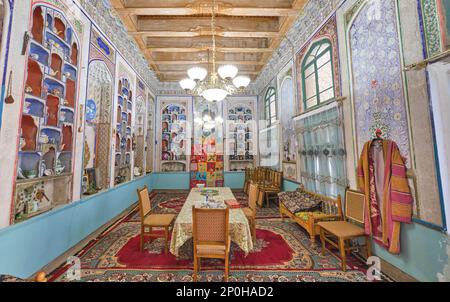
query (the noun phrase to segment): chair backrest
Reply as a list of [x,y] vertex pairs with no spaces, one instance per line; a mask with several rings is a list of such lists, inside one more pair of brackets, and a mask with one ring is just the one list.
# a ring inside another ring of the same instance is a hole
[[281,185],[283,176],[283,172],[276,172],[275,177],[274,186],[278,188],[281,188]]
[[143,218],[151,212],[151,203],[147,186],[145,186],[141,189],[137,189],[137,192],[139,200],[140,213],[142,222]]
[[227,242],[229,231],[229,208],[223,209],[215,209],[197,208],[196,209],[194,205],[192,209],[193,225],[193,234],[194,246],[203,242],[218,242],[226,244]]
[[356,191],[348,189],[346,190],[345,199],[345,215],[346,219],[352,220],[359,223],[364,224],[364,214],[365,196],[363,193]]
[[258,187],[254,184],[250,184],[249,189],[249,196],[248,200],[249,208],[252,209],[254,217],[256,214],[256,208],[258,195],[257,197],[258,189]]

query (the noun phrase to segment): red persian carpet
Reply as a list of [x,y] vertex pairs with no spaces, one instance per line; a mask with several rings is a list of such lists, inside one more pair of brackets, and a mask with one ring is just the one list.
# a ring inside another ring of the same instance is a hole
[[[354,255],[348,257],[346,273],[340,270],[340,259],[329,253],[322,257],[320,244],[311,242],[309,236],[296,224],[287,219],[283,223],[277,214],[279,210],[275,207],[258,209],[257,230],[257,238],[254,250],[247,255],[232,243],[229,281],[367,281],[366,274],[367,266]],[[171,254],[164,254],[164,240],[160,238],[147,238],[143,253],[139,251],[139,237],[140,227],[138,210],[134,209],[130,214],[116,222],[76,254],[81,263],[81,280],[74,281],[192,281],[192,241],[188,241],[180,250],[180,254],[178,258]],[[152,195],[153,211],[159,213],[179,213],[188,193],[166,193],[157,193]],[[223,260],[204,259],[201,264],[200,281],[223,281]],[[69,265],[63,265],[48,276],[50,281],[72,281],[68,273]],[[246,196],[242,193],[235,193],[240,204],[246,205]]]

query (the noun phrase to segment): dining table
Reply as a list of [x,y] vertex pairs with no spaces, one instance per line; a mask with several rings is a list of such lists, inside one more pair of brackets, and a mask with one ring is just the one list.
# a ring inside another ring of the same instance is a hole
[[[174,223],[173,228],[170,245],[170,252],[177,257],[179,256],[180,248],[189,240],[193,238],[192,225],[192,206],[200,208],[209,207],[226,207],[225,201],[230,200],[237,200],[229,187],[209,187],[207,188],[192,188],[183,206]],[[229,228],[231,241],[235,243],[246,255],[253,249],[253,242],[249,222],[241,208],[230,208],[229,221]],[[210,202],[204,202],[208,198]]]

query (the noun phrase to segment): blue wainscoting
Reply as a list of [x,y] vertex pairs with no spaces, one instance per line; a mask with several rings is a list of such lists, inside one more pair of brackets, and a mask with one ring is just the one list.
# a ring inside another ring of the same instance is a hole
[[23,278],[27,278],[85,238],[100,227],[125,210],[137,201],[136,189],[145,185],[152,187],[152,176],[148,175],[106,191],[43,214],[28,220],[0,230],[0,274],[8,274]]
[[156,190],[160,189],[161,190],[171,189],[173,190],[177,189],[182,190],[188,190],[189,188],[190,175],[189,172],[153,172],[152,175],[152,188]]
[[245,173],[243,172],[224,172],[224,185],[225,187],[229,187],[233,189],[243,189],[245,177]]

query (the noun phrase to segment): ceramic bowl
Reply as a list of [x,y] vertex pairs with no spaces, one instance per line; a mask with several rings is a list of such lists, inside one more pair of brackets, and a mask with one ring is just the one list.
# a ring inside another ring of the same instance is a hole
[[24,176],[30,179],[33,178],[35,178],[37,175],[37,171],[35,170],[29,170],[27,171],[23,171]]

